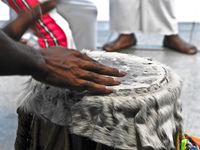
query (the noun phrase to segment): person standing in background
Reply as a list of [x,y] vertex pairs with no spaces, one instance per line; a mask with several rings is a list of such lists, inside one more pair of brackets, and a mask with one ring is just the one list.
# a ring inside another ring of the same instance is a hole
[[104,45],[103,49],[110,52],[119,50],[127,47],[132,46],[137,44],[137,40],[134,33],[140,31],[144,33],[153,33],[160,34],[164,35],[163,46],[174,50],[180,52],[188,54],[196,54],[197,48],[181,39],[178,34],[178,25],[177,20],[175,14],[175,0],[161,0],[157,1],[153,0],[110,0],[110,29],[114,32],[120,33],[117,39]]
[[77,49],[80,50],[85,49],[94,50],[96,49],[97,33],[97,9],[94,3],[90,0],[57,0],[56,6],[57,10],[57,11],[64,19],[68,21],[70,29],[71,29],[75,44]]

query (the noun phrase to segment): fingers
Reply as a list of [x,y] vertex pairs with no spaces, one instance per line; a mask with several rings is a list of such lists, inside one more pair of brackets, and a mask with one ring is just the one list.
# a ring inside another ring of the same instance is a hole
[[109,93],[113,91],[114,90],[110,87],[107,86],[119,85],[120,84],[120,80],[117,78],[110,77],[106,77],[102,75],[98,75],[98,74],[80,69],[74,70],[72,70],[66,74],[66,72],[62,70],[56,68],[50,65],[49,67],[48,65],[48,70],[50,70],[53,72],[54,76],[54,77],[49,76],[46,78],[51,80],[51,82],[55,83],[56,86],[58,86],[58,82],[60,84],[59,86],[61,87],[78,90],[87,90],[95,92],[105,93]]
[[78,52],[78,57],[86,61],[84,62],[86,63],[80,63],[80,64],[82,68],[87,70],[94,71],[94,72],[106,75],[116,76],[121,77],[126,75],[126,72],[122,71],[120,71],[117,69],[106,66],[99,63],[95,60],[91,58],[86,55],[82,54],[83,53]]
[[40,18],[42,14],[42,11],[40,5],[37,5],[31,9],[33,19],[33,23],[34,22]]
[[108,77],[103,75],[107,75],[120,77],[125,75],[126,73],[124,71],[120,71],[116,69],[108,67],[104,65],[100,64],[87,56],[77,51],[60,47],[53,47],[55,48],[50,48],[45,50],[41,50],[41,52],[44,57],[46,64],[48,72],[48,79],[51,80],[50,82],[58,86],[67,88],[71,89],[82,90],[87,90],[97,92],[108,93],[113,91],[114,90],[110,87],[107,86],[112,86],[120,84],[120,82],[119,78],[113,77]]
[[[71,81],[71,79],[75,80],[78,79],[82,79],[87,81],[91,81],[97,84],[105,85],[109,85],[111,86],[115,85],[119,85],[121,82],[119,78],[115,77],[107,77],[96,73],[81,69],[82,68],[74,67],[67,70],[63,68],[61,68],[55,67],[51,65],[47,65],[50,71],[54,72],[60,76],[61,77],[66,79],[69,78],[68,81]],[[75,82],[74,80],[74,84],[76,84]]]
[[24,44],[32,47],[35,46],[26,39],[20,39],[20,41],[23,45]]
[[[50,62],[49,63],[55,66],[65,67],[70,69],[70,66],[76,66],[84,70],[90,71],[93,72],[100,74],[114,76],[121,77],[126,75],[127,74],[123,71],[120,71],[116,69],[112,68],[109,67],[101,64],[95,61],[91,58],[85,55],[80,53],[80,52],[72,50],[68,50],[60,48],[59,50],[64,50],[62,51],[56,51],[56,55],[61,54],[66,58],[62,59],[57,59],[60,57],[52,57]],[[52,48],[51,50],[53,50]],[[61,52],[63,53],[60,53]],[[53,60],[55,61],[52,61]]]
[[43,3],[39,3],[41,4],[35,6],[35,7],[32,8],[31,13],[32,11],[32,16],[34,21],[38,20],[43,14],[45,14],[50,11],[56,7],[56,0],[49,0]]
[[42,12],[42,14],[45,14],[51,10],[56,7],[56,0],[49,0],[45,2],[40,4]]
[[115,85],[119,85],[121,82],[119,78],[115,77],[108,77],[101,75],[98,74],[93,72],[82,70],[81,70],[76,73],[78,78],[88,80],[86,81],[91,81],[98,84],[104,85],[108,85],[112,86]]
[[126,75],[126,72],[122,71],[120,71],[117,69],[106,66],[101,64],[97,62],[85,61],[85,62],[80,64],[83,69],[95,72],[101,74],[113,76],[121,77]]
[[109,93],[113,92],[113,88],[107,86],[101,85],[88,81],[81,80],[81,82],[82,88],[87,90],[90,91],[104,93]]

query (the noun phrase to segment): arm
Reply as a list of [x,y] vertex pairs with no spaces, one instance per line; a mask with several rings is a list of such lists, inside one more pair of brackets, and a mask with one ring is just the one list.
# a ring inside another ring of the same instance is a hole
[[38,64],[36,63],[43,63],[40,61],[44,61],[41,56],[40,53],[33,48],[20,43],[13,40],[9,37],[2,31],[0,29],[0,75],[31,75],[33,70],[35,72],[39,71]]
[[69,49],[62,47],[54,47],[38,50],[38,51],[33,48],[12,40],[4,33],[0,29],[0,75],[30,75],[37,80],[42,82],[48,84],[59,87],[80,90],[86,90],[98,92],[107,93],[112,92],[112,89],[107,87],[107,85],[116,85],[120,84],[120,80],[118,78],[108,77],[102,76],[105,75],[116,76],[120,77],[125,75],[125,72],[119,72],[118,70],[102,65],[77,51]]
[[55,0],[51,0],[47,1],[38,5],[37,5],[28,11],[24,11],[23,13],[19,14],[19,15],[14,21],[10,23],[2,29],[5,33],[13,39],[17,41],[21,39],[21,37],[26,31],[29,28],[44,14],[45,14],[54,8],[55,8]]

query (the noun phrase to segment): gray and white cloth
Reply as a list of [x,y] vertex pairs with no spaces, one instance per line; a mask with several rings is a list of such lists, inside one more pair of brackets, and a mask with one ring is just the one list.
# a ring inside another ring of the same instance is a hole
[[168,150],[175,149],[174,140],[174,135],[182,128],[181,103],[180,97],[182,85],[180,77],[171,69],[164,65],[152,60],[131,55],[125,54],[104,52],[100,51],[83,51],[90,57],[106,65],[127,71],[126,77],[121,78],[121,85],[117,86],[114,86],[115,90],[112,94],[103,94],[93,93],[85,91],[81,92],[58,88],[42,84],[35,81],[32,81],[29,86],[22,95],[20,103],[20,107],[26,111],[30,112],[46,120],[46,119],[56,124],[69,127],[70,133],[86,137],[92,140],[115,148],[127,150],[147,150],[151,149],[158,150]]
[[127,34],[134,33],[140,31],[144,33],[152,33],[165,35],[169,35],[178,34],[178,25],[175,12],[175,0],[110,0],[110,29],[115,32],[117,32],[123,34]]

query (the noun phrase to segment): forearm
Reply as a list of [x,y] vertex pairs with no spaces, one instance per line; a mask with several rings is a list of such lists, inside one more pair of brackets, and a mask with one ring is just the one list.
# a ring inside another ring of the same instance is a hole
[[45,63],[40,51],[38,51],[33,48],[15,41],[8,37],[4,32],[0,30],[0,75],[32,75],[36,74],[40,72],[42,75],[42,68]]
[[7,25],[2,29],[8,36],[17,41],[20,40],[20,39],[24,33],[25,33],[27,29],[31,27],[40,17],[42,14],[41,9],[39,5],[37,5],[37,6],[28,11],[26,11],[22,13],[12,22]]

